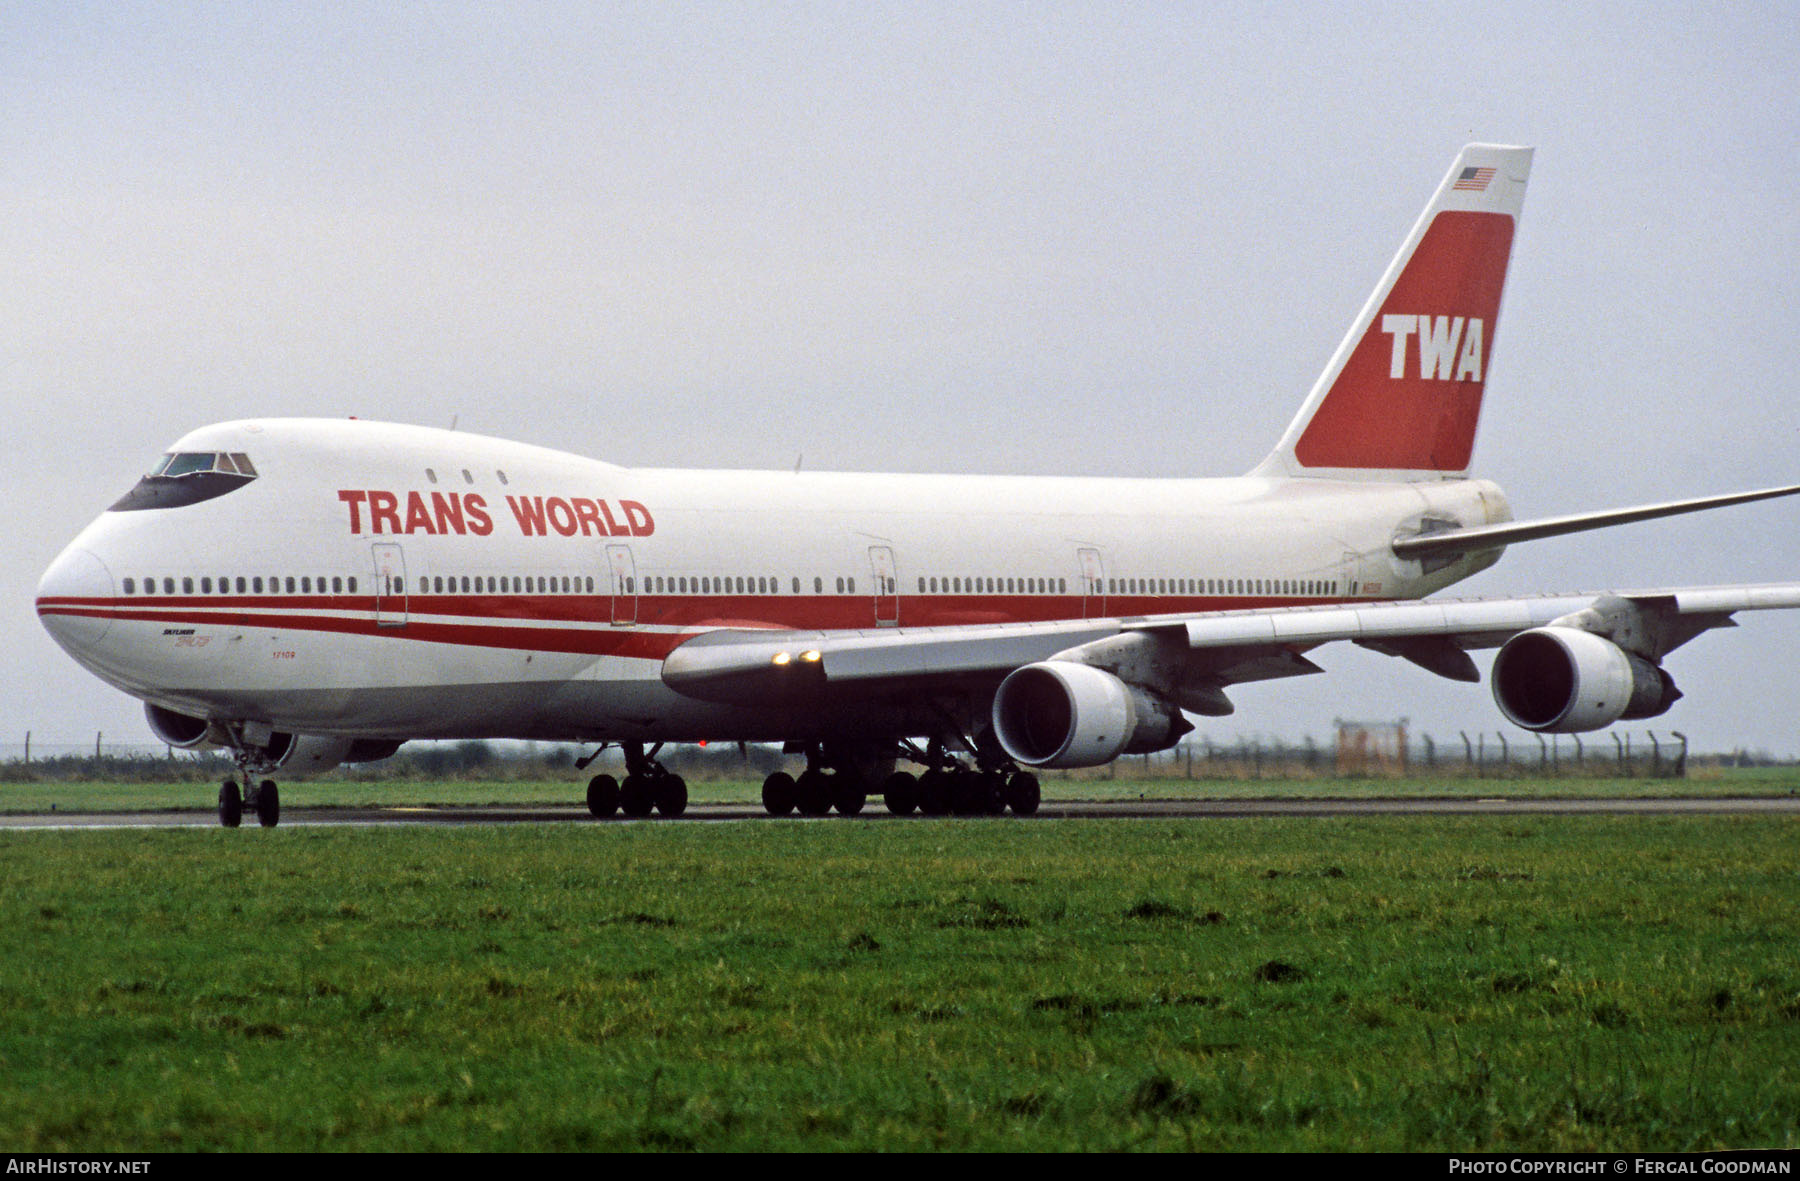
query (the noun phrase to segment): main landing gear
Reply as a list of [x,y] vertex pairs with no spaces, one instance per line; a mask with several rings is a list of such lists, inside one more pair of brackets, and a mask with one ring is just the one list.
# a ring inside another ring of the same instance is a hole
[[240,826],[246,809],[254,814],[262,828],[272,828],[278,825],[280,813],[280,802],[277,784],[272,780],[265,779],[253,785],[246,773],[244,786],[241,790],[236,779],[227,779],[222,782],[218,795],[218,810],[221,827],[236,828]]
[[762,801],[766,812],[773,816],[784,816],[798,811],[801,815],[815,817],[828,815],[834,808],[843,816],[861,814],[867,799],[867,783],[854,766],[826,769],[815,748],[808,751],[808,767],[797,779],[785,772],[775,772],[766,778],[762,790]]
[[[588,783],[586,799],[589,810],[596,818],[607,819],[622,811],[627,817],[646,818],[654,812],[666,817],[678,817],[685,812],[688,800],[687,784],[682,777],[667,770],[654,757],[661,748],[660,742],[647,755],[641,743],[622,744],[626,760],[627,776],[622,784],[610,774],[597,775]],[[601,752],[597,751],[577,765],[584,768]]]
[[[925,754],[909,746],[910,756],[928,767],[921,775],[895,770],[883,778],[879,787],[889,813],[902,816],[917,812],[929,816],[998,816],[1009,810],[1024,817],[1036,813],[1042,796],[1036,776],[1008,763],[978,768],[967,766],[949,755],[935,742]],[[762,786],[762,802],[770,816],[802,815],[821,818],[834,810],[844,816],[861,814],[871,785],[854,763],[846,761],[829,766],[817,745],[806,748],[807,768],[797,779],[783,771],[769,775]]]

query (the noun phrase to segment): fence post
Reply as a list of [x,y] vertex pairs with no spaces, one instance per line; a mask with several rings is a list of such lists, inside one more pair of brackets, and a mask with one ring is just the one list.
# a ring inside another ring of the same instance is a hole
[[1674,777],[1679,778],[1684,778],[1688,746],[1688,741],[1686,735],[1680,732],[1672,732],[1675,738],[1679,740],[1681,744],[1680,754],[1677,756]]
[[95,754],[95,758],[97,762],[101,757],[102,733],[98,731],[96,735]]
[[25,736],[24,759],[24,763],[28,768],[31,758],[30,750],[31,744],[31,732],[28,730]]
[[1496,732],[1502,754],[1500,776],[1504,778],[1509,776],[1511,768],[1509,747],[1503,732]]

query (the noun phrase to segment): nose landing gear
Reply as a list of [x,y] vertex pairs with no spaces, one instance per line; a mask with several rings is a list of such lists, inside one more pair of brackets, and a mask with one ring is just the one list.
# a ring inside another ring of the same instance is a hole
[[244,812],[250,810],[263,828],[277,827],[280,815],[280,799],[277,784],[272,780],[265,779],[253,785],[246,773],[244,789],[240,788],[235,778],[222,781],[218,797],[218,815],[222,827],[236,828],[241,825]]

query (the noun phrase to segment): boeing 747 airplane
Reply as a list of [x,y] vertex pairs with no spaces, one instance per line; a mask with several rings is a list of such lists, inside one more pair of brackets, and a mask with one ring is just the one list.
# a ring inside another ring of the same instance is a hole
[[443,430],[352,420],[251,419],[195,429],[68,545],[41,579],[36,610],[55,640],[86,669],[143,701],[151,730],[174,747],[227,749],[239,772],[219,788],[220,821],[278,823],[276,778],[389,755],[408,739],[531,738],[623,748],[627,778],[595,775],[586,794],[595,816],[681,814],[687,787],[656,759],[665,743],[778,742],[807,759],[803,775],[771,774],[762,796],[770,813],[856,813],[876,791],[893,812],[1032,813],[1040,799],[1033,769],[1083,767],[1175,745],[1197,716],[1230,714],[1232,685],[1319,672],[1312,650],[1344,641],[1405,659],[1441,677],[1478,680],[1471,651],[1494,648],[1491,688],[1502,715],[1529,731],[1582,732],[1666,712],[1681,695],[1662,663],[1672,650],[1743,611],[1800,606],[1800,584],[1722,586],[1478,600],[1427,598],[1491,566],[1512,543],[1800,492],[1800,485],[1520,522],[1496,483],[1471,477],[1470,464],[1532,150],[1479,144],[1463,148],[1275,449],[1247,475],[1218,479],[999,477],[632,469],[555,450]]

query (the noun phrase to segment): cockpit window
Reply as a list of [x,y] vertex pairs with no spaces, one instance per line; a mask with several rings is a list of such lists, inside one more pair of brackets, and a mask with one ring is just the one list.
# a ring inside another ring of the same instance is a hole
[[210,471],[214,469],[220,456],[213,453],[173,453],[164,457],[163,462],[150,474],[157,476],[172,478]]
[[168,453],[149,474],[153,477],[174,478],[208,472],[221,472],[229,474],[240,474],[253,477],[258,474],[245,453]]
[[259,475],[245,453],[176,452],[168,454],[121,499],[110,506],[110,511],[131,511],[181,507],[216,498],[244,486]]

